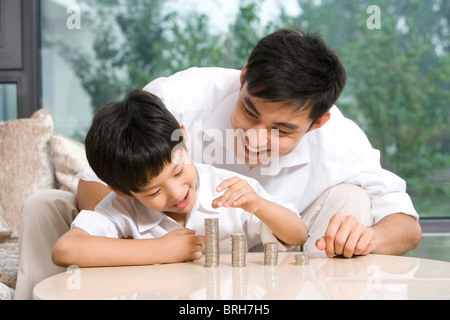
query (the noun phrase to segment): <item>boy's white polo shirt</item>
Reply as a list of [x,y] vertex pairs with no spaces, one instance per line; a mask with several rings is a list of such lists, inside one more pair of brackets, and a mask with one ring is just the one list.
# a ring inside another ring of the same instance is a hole
[[[199,184],[197,192],[197,201],[191,212],[187,214],[186,228],[195,230],[197,235],[205,235],[204,218],[219,217],[220,252],[231,252],[231,246],[230,233],[246,233],[248,248],[252,248],[256,245],[276,240],[268,228],[254,215],[238,208],[211,208],[212,201],[220,195],[214,190],[223,180],[236,176],[247,180],[256,192],[264,198],[288,208],[297,213],[295,207],[291,204],[283,203],[267,193],[255,179],[244,177],[231,171],[219,169],[209,165],[201,164],[196,164],[199,178]],[[112,192],[92,211],[82,210],[72,224],[72,228],[78,228],[82,229],[91,235],[115,238],[149,239],[162,237],[169,232],[183,228],[178,223],[163,213],[149,209],[136,200],[130,200]]]

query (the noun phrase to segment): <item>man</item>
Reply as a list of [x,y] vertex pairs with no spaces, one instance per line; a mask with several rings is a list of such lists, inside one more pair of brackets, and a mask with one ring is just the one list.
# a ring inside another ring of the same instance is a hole
[[[372,148],[364,133],[351,121],[345,118],[334,105],[345,86],[346,76],[344,68],[336,55],[320,38],[297,31],[281,30],[260,40],[250,55],[246,66],[241,71],[217,68],[192,68],[167,78],[160,78],[148,84],[144,89],[160,97],[175,117],[189,131],[192,157],[195,162],[213,164],[257,179],[267,192],[295,205],[308,227],[309,238],[305,245],[305,251],[324,250],[327,256],[341,255],[349,257],[371,253],[390,254],[402,254],[417,246],[421,239],[421,231],[416,213],[403,180],[392,173],[381,168],[378,151]],[[16,299],[30,298],[32,287],[40,280],[61,270],[51,263],[52,246],[61,235],[68,230],[79,209],[92,210],[111,191],[88,167],[81,173],[77,196],[55,190],[34,195],[24,203],[20,241],[21,251]],[[44,235],[35,230],[46,230]]]

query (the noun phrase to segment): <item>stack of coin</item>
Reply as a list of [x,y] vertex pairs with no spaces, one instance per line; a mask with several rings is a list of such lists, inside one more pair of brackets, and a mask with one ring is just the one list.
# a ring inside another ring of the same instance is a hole
[[231,234],[232,248],[232,266],[235,267],[245,267],[246,265],[246,261],[247,243],[246,238],[244,233],[237,233],[235,234]]
[[204,222],[205,222],[205,235],[206,239],[205,250],[205,267],[215,267],[219,265],[219,218],[206,218]]
[[303,253],[295,255],[295,264],[298,265],[302,265],[302,266],[310,264],[309,263],[309,257],[306,253]]
[[206,300],[220,300],[221,298],[220,276],[220,269],[218,268],[205,268],[206,292]]
[[269,265],[273,266],[278,264],[278,243],[276,242],[269,242],[264,245],[264,265]]

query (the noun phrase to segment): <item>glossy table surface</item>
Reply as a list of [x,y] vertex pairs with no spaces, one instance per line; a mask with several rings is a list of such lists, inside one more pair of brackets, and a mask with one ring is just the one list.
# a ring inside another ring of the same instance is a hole
[[204,267],[204,258],[193,262],[140,266],[85,268],[70,267],[67,271],[45,279],[35,286],[33,294],[35,299],[156,299],[173,300],[177,299],[194,300],[258,300],[331,299],[450,299],[450,262],[400,256],[372,255],[356,257],[349,259],[338,257],[329,260],[323,253],[309,253],[310,261],[306,266],[296,265],[294,256],[299,252],[280,252],[277,266],[265,266],[263,252],[247,253],[247,262],[245,267],[231,267],[231,254],[221,254],[219,267]]

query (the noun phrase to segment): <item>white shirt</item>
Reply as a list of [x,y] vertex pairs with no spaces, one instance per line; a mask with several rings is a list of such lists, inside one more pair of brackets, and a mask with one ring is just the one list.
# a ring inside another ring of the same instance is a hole
[[[211,208],[212,201],[220,195],[214,190],[223,180],[236,176],[247,180],[254,190],[262,197],[298,213],[293,204],[283,203],[267,193],[255,179],[245,177],[230,171],[216,168],[210,165],[196,164],[199,178],[199,186],[197,192],[197,200],[195,206],[187,216],[185,227],[196,231],[196,235],[205,235],[204,224],[204,218],[219,217],[220,252],[231,252],[231,239],[230,234],[237,233],[245,233],[247,240],[248,249],[262,243],[277,241],[275,237],[267,227],[254,215],[238,208]],[[113,238],[122,238],[145,239],[159,238],[172,231],[183,228],[176,221],[161,212],[152,210],[144,206],[136,199],[130,200],[113,192],[98,204],[94,211],[82,210],[73,222],[71,227],[82,229],[91,235]],[[279,247],[283,249],[281,242]]]
[[[271,165],[252,167],[239,163],[233,156],[234,151],[227,149],[226,130],[231,128],[230,118],[238,97],[240,88],[240,71],[220,68],[191,68],[168,77],[159,78],[149,83],[144,89],[158,96],[179,122],[185,126],[190,135],[191,157],[196,163],[211,163],[211,157],[215,166],[225,168],[255,178],[268,193],[278,197],[284,202],[293,203],[298,211],[302,212],[322,193],[329,188],[341,183],[350,183],[360,186],[366,190],[371,198],[373,219],[374,224],[392,213],[405,213],[418,219],[418,215],[406,190],[406,184],[404,180],[381,167],[379,150],[373,149],[364,132],[352,121],[344,117],[336,106],[331,107],[331,118],[324,126],[306,134],[291,153],[279,159],[279,166]],[[88,165],[79,176],[82,180],[99,181]],[[225,141],[224,146],[217,147],[216,142]],[[230,164],[230,158],[235,160]],[[268,171],[262,172],[265,167]]]

